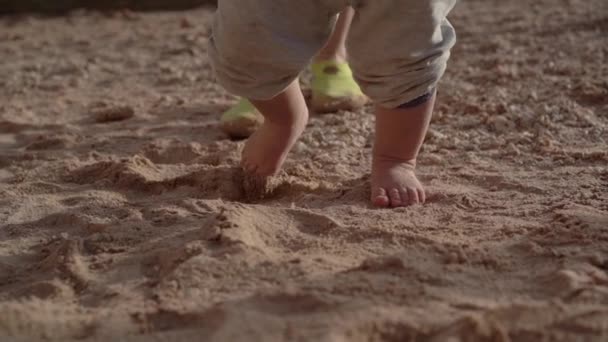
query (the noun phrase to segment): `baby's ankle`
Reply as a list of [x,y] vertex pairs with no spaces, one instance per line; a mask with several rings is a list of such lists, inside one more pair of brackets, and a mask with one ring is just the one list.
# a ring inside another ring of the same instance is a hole
[[416,158],[407,157],[389,154],[384,153],[376,151],[374,151],[372,156],[372,160],[373,166],[388,165],[400,166],[414,171],[416,167],[417,163]]
[[346,51],[340,51],[335,53],[327,54],[320,53],[315,56],[312,63],[331,62],[342,63],[346,63],[347,61]]

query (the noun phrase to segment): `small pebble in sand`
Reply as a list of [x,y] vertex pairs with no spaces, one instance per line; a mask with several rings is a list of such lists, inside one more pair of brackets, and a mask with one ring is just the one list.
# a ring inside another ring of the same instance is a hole
[[432,165],[440,165],[444,163],[444,159],[440,156],[436,154],[430,154],[430,153],[425,156],[427,164]]
[[520,156],[521,154],[521,152],[519,148],[512,143],[509,143],[507,146],[507,152],[509,155],[516,156]]
[[608,261],[599,253],[593,253],[587,257],[590,263],[593,265],[597,267],[604,267],[604,265],[608,264]]
[[493,130],[499,133],[508,133],[509,131],[513,131],[515,128],[515,124],[504,116],[496,116],[492,118],[491,118],[489,122]]
[[105,123],[109,122],[120,121],[128,119],[134,116],[134,110],[132,107],[124,105],[113,105],[109,106],[97,107],[91,110],[91,113],[97,123]]
[[193,28],[194,26],[191,21],[184,17],[180,21],[180,28],[185,29]]
[[432,141],[436,142],[438,141],[445,140],[446,139],[446,135],[432,128],[428,130],[426,139],[428,140],[426,141]]
[[294,147],[293,151],[297,153],[310,153],[310,148],[306,143],[302,141],[298,141]]

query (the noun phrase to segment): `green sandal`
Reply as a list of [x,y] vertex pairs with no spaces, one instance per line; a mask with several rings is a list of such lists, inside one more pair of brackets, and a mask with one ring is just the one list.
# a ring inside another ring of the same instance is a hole
[[234,106],[222,114],[220,121],[221,127],[223,131],[233,138],[248,138],[263,122],[263,117],[255,107],[248,100],[243,98]]
[[360,108],[368,102],[368,98],[364,95],[359,86],[354,79],[353,75],[348,63],[342,62],[325,61],[323,62],[317,62],[312,64],[312,73],[313,75],[311,83],[312,93],[311,106],[313,110],[318,113],[323,113],[332,112],[340,110],[352,110]]

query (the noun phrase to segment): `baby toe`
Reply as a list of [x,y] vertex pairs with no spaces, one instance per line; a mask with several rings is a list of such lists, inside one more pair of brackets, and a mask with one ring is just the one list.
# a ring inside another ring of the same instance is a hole
[[372,201],[375,206],[380,207],[388,207],[390,203],[389,197],[388,197],[385,189],[383,188],[375,188],[372,192]]
[[402,203],[402,205],[405,206],[409,205],[410,200],[409,195],[407,189],[408,188],[402,188],[401,187],[400,192]]
[[417,189],[417,190],[419,201],[422,204],[426,202],[426,194],[424,189]]
[[408,195],[409,201],[409,205],[419,204],[419,198],[418,194],[417,189],[413,188],[407,188]]
[[396,207],[402,206],[404,204],[403,203],[399,189],[393,188],[389,190],[389,196],[391,204],[391,206]]

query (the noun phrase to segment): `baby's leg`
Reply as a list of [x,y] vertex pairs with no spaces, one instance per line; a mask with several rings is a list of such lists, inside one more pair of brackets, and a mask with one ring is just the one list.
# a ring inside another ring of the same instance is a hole
[[455,44],[455,32],[445,17],[455,4],[455,0],[360,0],[355,2],[357,11],[347,44],[351,66],[363,90],[376,104],[376,138],[374,146],[371,184],[372,188],[372,203],[382,207],[395,207],[425,202],[425,192],[415,174],[416,159],[428,127],[434,103],[436,86],[445,70],[450,48]]
[[242,154],[242,167],[251,174],[263,177],[274,175],[279,171],[289,152],[303,131],[308,121],[308,110],[297,79],[296,79],[283,91],[270,100],[251,100],[252,104],[264,115],[264,122],[247,141]]
[[425,136],[430,122],[435,97],[433,92],[421,97],[408,105],[393,109],[378,107],[376,111],[376,137],[373,151],[372,174],[372,195],[371,199],[374,205],[381,207],[393,206],[394,207],[411,205],[425,202],[426,198],[425,191],[415,175],[416,158]]
[[218,80],[229,92],[248,98],[264,117],[264,123],[248,140],[243,151],[242,162],[244,168],[255,176],[265,177],[275,174],[281,167],[289,151],[305,127],[308,117],[308,111],[296,77],[322,46],[331,32],[336,15],[345,5],[315,1],[273,0],[219,0],[210,45],[210,55]]
[[352,7],[348,6],[340,12],[338,19],[332,32],[322,49],[317,53],[314,59],[315,62],[323,62],[327,61],[342,62],[347,62],[347,52],[345,43],[354,15],[354,10]]
[[340,12],[340,13],[332,34],[327,41],[322,49],[318,52],[313,61],[312,66],[312,72],[311,87],[312,93],[310,105],[314,112],[319,113],[334,112],[340,110],[354,110],[360,108],[368,102],[368,98],[363,94],[359,86],[354,79],[350,68],[347,62],[347,53],[345,44],[354,14],[354,9],[349,6]]

